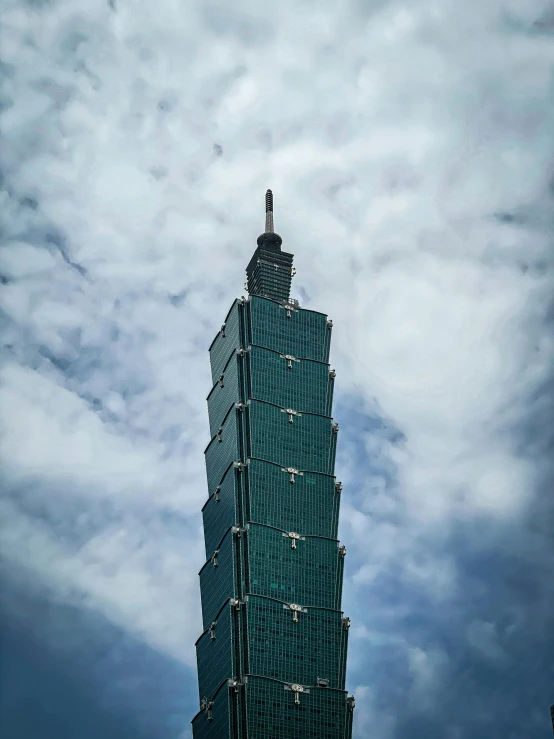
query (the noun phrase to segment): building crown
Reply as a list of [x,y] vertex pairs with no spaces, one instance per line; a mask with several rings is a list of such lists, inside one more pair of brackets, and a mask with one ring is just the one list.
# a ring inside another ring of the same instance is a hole
[[274,232],[273,207],[273,192],[268,188],[265,197],[266,214],[265,223],[265,232],[258,237],[256,250],[246,270],[247,278],[245,289],[252,295],[257,295],[281,302],[288,303],[290,294],[291,279],[295,272],[293,265],[293,255],[281,251],[282,238]]

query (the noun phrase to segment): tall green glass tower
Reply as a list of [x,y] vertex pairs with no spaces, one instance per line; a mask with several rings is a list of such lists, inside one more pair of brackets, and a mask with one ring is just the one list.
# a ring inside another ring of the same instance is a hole
[[335,372],[328,366],[332,324],[325,314],[301,308],[297,301],[289,299],[294,255],[281,251],[282,238],[274,232],[272,192],[266,191],[266,227],[246,271],[248,299],[236,299],[209,349],[213,386],[207,398],[211,439],[205,451],[209,497],[202,510],[207,561],[200,571],[203,631],[196,643],[200,708],[193,720],[193,739],[351,739],[354,699],[344,691],[349,621],[341,611],[343,567],[346,550],[337,539],[341,484],[334,475],[338,426],[331,417]]

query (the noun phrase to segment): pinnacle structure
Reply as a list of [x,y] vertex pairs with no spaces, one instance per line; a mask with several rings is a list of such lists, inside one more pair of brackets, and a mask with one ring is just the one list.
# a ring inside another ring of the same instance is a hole
[[291,280],[296,271],[292,265],[294,255],[281,251],[282,240],[280,236],[274,232],[273,209],[273,195],[271,190],[266,191],[266,217],[265,232],[257,238],[257,248],[246,270],[247,278],[245,289],[252,295],[258,295],[279,301],[288,300],[290,294]]
[[281,251],[282,238],[274,232],[272,191],[266,191],[266,223],[246,272],[248,297],[235,300],[209,350],[213,385],[207,399],[211,440],[205,450],[208,496],[203,512],[206,561],[200,572],[203,631],[196,643],[200,709],[193,721],[193,739],[351,739],[354,698],[344,691],[349,623],[341,609],[343,570],[346,548],[336,539],[342,486],[334,474],[338,427],[331,415],[335,372],[328,366],[332,323],[325,314],[301,308],[298,301],[289,299],[294,255]]
[[272,192],[269,188],[266,192],[266,222],[265,233],[274,233],[273,216],[273,197]]

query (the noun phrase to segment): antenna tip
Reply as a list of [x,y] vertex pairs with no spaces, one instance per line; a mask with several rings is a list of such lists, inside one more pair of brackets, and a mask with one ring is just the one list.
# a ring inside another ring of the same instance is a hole
[[272,212],[273,210],[273,195],[271,189],[267,189],[265,198],[266,204],[266,212]]

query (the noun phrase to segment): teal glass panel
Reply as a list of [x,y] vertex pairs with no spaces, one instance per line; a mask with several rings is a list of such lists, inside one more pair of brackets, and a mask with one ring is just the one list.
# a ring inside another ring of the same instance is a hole
[[335,426],[336,430],[333,434],[330,447],[330,454],[329,463],[330,469],[334,474],[336,459],[336,454],[338,431],[338,424]]
[[247,355],[250,382],[249,397],[270,402],[283,407],[317,414],[330,416],[333,384],[328,365],[311,360],[288,361],[279,352],[252,345]]
[[246,471],[249,507],[247,520],[290,531],[301,531],[306,535],[320,536],[336,539],[337,535],[340,495],[335,486],[335,478],[329,475],[310,472],[295,476],[295,483],[290,483],[290,475],[277,465],[257,460],[251,459]]
[[200,571],[200,582],[203,625],[203,630],[208,629],[211,623],[216,617],[220,609],[229,598],[237,597],[238,577],[235,554],[234,536],[230,530],[221,542],[217,556],[213,562],[210,558]]
[[214,436],[205,451],[206,468],[208,487],[209,492],[213,492],[220,483],[230,464],[235,461],[239,461],[240,450],[237,423],[237,412],[235,408],[231,408],[223,422],[220,436]]
[[342,581],[343,559],[339,552],[337,542],[333,540],[309,537],[296,543],[296,548],[292,549],[292,540],[278,530],[250,523],[247,534],[249,579],[248,589],[250,593],[275,598],[309,607],[319,607],[340,610]]
[[213,698],[213,705],[210,710],[210,719],[207,711],[200,711],[194,718],[192,722],[193,739],[237,739],[241,735],[231,734],[231,703],[229,690],[227,686],[223,686]]
[[200,700],[205,699],[210,701],[224,680],[235,677],[236,671],[234,661],[234,643],[231,606],[227,603],[219,613],[214,621],[215,626],[202,634],[196,645],[198,669],[199,693]]
[[293,612],[281,602],[253,596],[249,596],[246,609],[248,629],[249,673],[307,685],[316,685],[318,678],[327,679],[329,687],[344,689],[347,631],[344,626],[341,612],[321,609],[308,609],[306,613],[297,613],[297,623],[293,619]]
[[248,720],[248,739],[344,739],[348,736],[347,700],[344,692],[328,688],[311,687],[308,693],[300,693],[299,704],[295,704],[294,692],[286,689],[284,683],[259,677],[249,677],[246,689],[246,701]]
[[237,472],[231,464],[224,476],[217,492],[213,491],[202,511],[203,517],[206,554],[207,559],[211,556],[230,527],[239,523],[237,502],[238,488]]
[[331,330],[327,323],[327,316],[317,312],[301,309],[289,311],[281,304],[253,295],[247,303],[248,318],[248,343],[269,348],[283,354],[288,354],[298,358],[313,359],[328,364]]
[[250,401],[248,410],[249,456],[274,462],[285,467],[293,467],[299,470],[307,470],[329,474],[333,474],[334,450],[336,441],[332,426],[332,418],[305,413],[299,416],[293,416],[292,423],[288,414],[280,407],[259,401]]
[[215,435],[230,407],[235,403],[240,401],[239,372],[238,362],[242,360],[234,351],[230,357],[220,376],[218,378],[208,397],[208,409],[211,438]]
[[241,321],[240,316],[243,309],[241,300],[236,300],[226,318],[224,330],[219,332],[210,347],[210,359],[212,378],[212,384],[214,384],[222,373],[225,366],[229,358],[233,352],[242,345],[241,336]]

